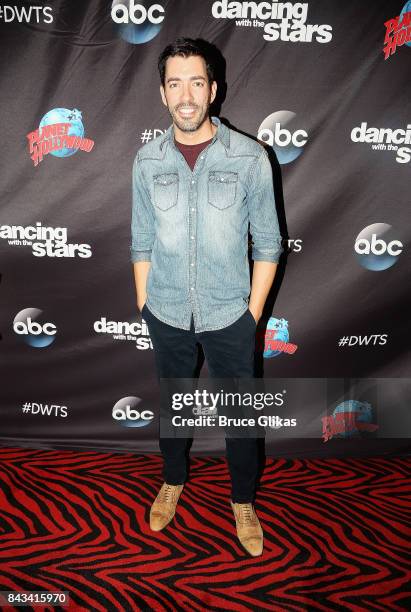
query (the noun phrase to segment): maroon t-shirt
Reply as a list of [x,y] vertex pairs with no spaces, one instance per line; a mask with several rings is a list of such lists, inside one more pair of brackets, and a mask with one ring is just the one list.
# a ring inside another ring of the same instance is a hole
[[211,142],[212,138],[207,141],[197,144],[190,145],[184,144],[179,142],[174,139],[175,144],[182,153],[191,169],[193,171],[198,156],[203,149]]

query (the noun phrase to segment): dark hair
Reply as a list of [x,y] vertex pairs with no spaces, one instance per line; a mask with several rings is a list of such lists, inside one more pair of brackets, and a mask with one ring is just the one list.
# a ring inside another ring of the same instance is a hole
[[158,58],[158,67],[161,83],[164,88],[165,82],[165,69],[166,61],[169,57],[180,56],[184,57],[195,56],[199,56],[203,58],[205,62],[209,86],[215,79],[215,65],[213,60],[212,45],[206,41],[199,38],[195,39],[183,37],[179,37],[172,43],[166,46]]

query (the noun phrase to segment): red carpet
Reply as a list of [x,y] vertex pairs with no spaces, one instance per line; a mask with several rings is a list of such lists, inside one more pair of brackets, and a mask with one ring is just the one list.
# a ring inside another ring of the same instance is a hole
[[[0,590],[31,591],[68,591],[71,597],[69,611],[159,611],[180,610],[291,611],[310,610],[407,611],[411,593],[406,583],[411,578],[410,550],[409,458],[399,458],[289,460],[268,458],[255,506],[266,536],[263,557],[250,558],[236,539],[234,519],[229,502],[229,477],[224,459],[192,456],[190,480],[183,490],[174,520],[163,532],[151,533],[147,521],[150,506],[162,482],[160,456],[0,448]],[[64,610],[60,607],[42,607],[35,610]],[[4,610],[28,610],[33,608],[3,607]]]

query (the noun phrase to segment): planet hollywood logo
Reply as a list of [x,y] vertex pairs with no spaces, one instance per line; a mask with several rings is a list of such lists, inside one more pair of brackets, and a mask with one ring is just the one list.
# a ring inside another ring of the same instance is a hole
[[276,357],[284,353],[291,355],[297,350],[298,346],[289,342],[289,335],[288,322],[283,318],[279,319],[274,317],[270,317],[265,332],[263,329],[261,333],[257,332],[257,347],[261,346],[264,358],[271,358]]
[[348,438],[346,437],[360,436],[362,432],[373,432],[377,430],[378,426],[375,422],[372,405],[368,402],[353,400],[348,400],[341,403],[336,407],[331,415],[322,417],[322,433],[324,442],[328,441],[334,436]]
[[[396,153],[395,160],[399,163],[404,164],[410,162],[411,158],[411,124],[407,124],[406,129],[400,128],[395,129],[387,128],[368,127],[367,122],[362,122],[360,126],[354,127],[351,132],[351,141],[355,143],[366,143],[371,144],[371,148],[376,151],[391,151]],[[398,146],[400,145],[409,145],[407,146]]]
[[385,223],[374,223],[364,228],[357,236],[354,247],[355,253],[360,265],[369,270],[374,271],[381,271],[392,267],[397,261],[404,248],[402,243],[393,232],[392,226]]
[[165,16],[165,12],[164,8],[161,4],[143,0],[139,2],[132,0],[124,2],[120,0],[115,0],[112,2],[111,17],[116,26],[117,32],[120,38],[131,44],[142,44],[150,41],[160,32]]
[[71,258],[88,258],[92,256],[92,251],[90,245],[85,243],[68,243],[67,228],[63,227],[59,227],[43,226],[39,221],[34,225],[23,226],[21,225],[4,225],[0,226],[0,238],[7,240],[9,245],[16,246],[31,246],[32,254],[36,257]]
[[36,308],[27,308],[20,311],[15,317],[13,323],[13,330],[17,335],[23,339],[26,344],[35,348],[43,348],[48,346],[53,343],[56,337],[57,330],[56,325],[50,322],[41,322],[43,311]]
[[150,410],[144,408],[144,404],[141,398],[133,396],[129,396],[121,399],[113,406],[112,413],[112,418],[125,427],[144,427],[150,424],[154,418],[154,413]]
[[79,150],[90,152],[94,145],[94,141],[84,137],[85,133],[84,126],[82,120],[82,113],[77,109],[70,110],[65,108],[55,108],[46,113],[40,121],[39,128],[27,135],[29,152],[30,156],[33,161],[34,166],[37,166],[47,154],[62,158],[71,156]]
[[259,127],[257,136],[260,141],[271,146],[276,154],[278,161],[281,165],[290,163],[300,156],[304,147],[308,140],[308,135],[297,116],[294,112],[285,110],[275,112],[266,117]]
[[309,43],[313,42],[326,43],[332,41],[332,26],[325,24],[307,24],[308,12],[308,3],[279,2],[275,0],[268,2],[242,2],[226,0],[219,0],[212,3],[211,14],[216,19],[227,19],[234,20],[237,27],[246,27],[261,28],[263,32],[263,39],[268,42],[275,41],[285,41],[293,43],[302,42]]
[[137,322],[117,321],[109,320],[105,317],[102,317],[93,323],[93,328],[96,333],[103,334],[108,334],[112,336],[113,340],[122,341],[130,341],[135,342],[137,350],[145,350],[153,348],[152,342],[149,336],[149,332],[146,322],[142,318],[141,323]]
[[398,47],[405,45],[406,46],[411,47],[411,0],[408,0],[405,4],[400,14],[384,23],[386,30],[383,49],[384,56],[384,60],[386,60],[391,56],[396,53]]

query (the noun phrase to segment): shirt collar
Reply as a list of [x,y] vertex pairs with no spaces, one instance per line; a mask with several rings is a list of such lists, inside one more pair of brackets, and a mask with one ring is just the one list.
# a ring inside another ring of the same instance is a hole
[[[229,129],[223,124],[219,118],[215,116],[211,116],[211,120],[217,127],[217,131],[212,140],[213,143],[218,138],[227,150],[230,146],[230,138]],[[166,131],[164,135],[160,137],[160,150],[162,150],[164,144],[168,141],[173,142],[173,136],[174,138],[173,129],[173,123]]]

